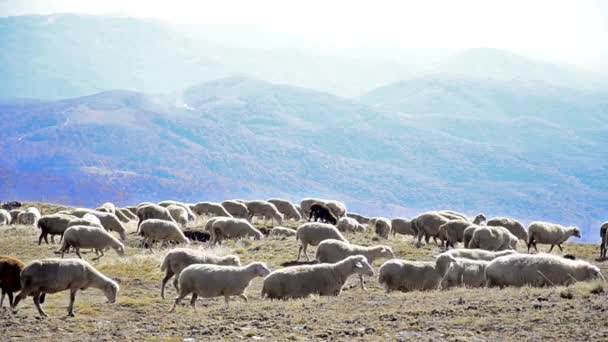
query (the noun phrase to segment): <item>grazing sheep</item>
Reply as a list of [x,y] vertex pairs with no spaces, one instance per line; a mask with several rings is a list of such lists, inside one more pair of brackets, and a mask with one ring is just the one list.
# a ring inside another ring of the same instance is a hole
[[248,210],[246,205],[236,201],[228,200],[223,202],[222,201],[221,205],[231,216],[237,218],[248,219],[249,217],[249,210]]
[[339,231],[344,232],[354,233],[357,232],[363,232],[365,231],[365,227],[359,223],[356,219],[348,217],[343,217],[338,220],[338,221],[336,226]]
[[202,242],[200,243],[206,242],[210,240],[210,235],[209,233],[205,231],[195,230],[185,230],[183,231],[184,235],[191,241],[194,242]]
[[332,212],[337,219],[341,218],[345,216],[347,211],[345,204],[341,202],[333,200],[329,200],[331,201],[326,201],[325,204]]
[[474,260],[481,260],[490,261],[498,257],[517,253],[515,250],[509,249],[501,251],[489,251],[481,249],[469,249],[463,248],[461,249],[454,249],[447,251],[441,254],[446,254],[450,255],[455,258],[464,258]]
[[0,256],[0,287],[1,293],[0,304],[0,308],[2,308],[4,299],[7,294],[9,299],[9,306],[13,306],[13,293],[19,291],[21,287],[20,280],[20,273],[25,266],[23,262],[16,258],[5,256]]
[[273,237],[275,238],[279,237],[284,238],[289,237],[296,236],[297,232],[295,229],[288,228],[284,227],[275,227],[269,232],[269,237]]
[[442,288],[446,288],[463,285],[467,287],[482,287],[486,285],[485,269],[489,262],[484,260],[475,260],[463,258],[454,258],[451,254],[443,253],[437,257],[436,262],[438,265],[443,264],[442,268],[447,269],[446,273],[442,275]]
[[437,212],[427,212],[422,214],[421,214],[411,220],[411,224],[413,229],[417,231],[418,239],[418,246],[421,246],[421,241],[423,236],[425,237],[425,241],[428,245],[430,237],[437,238],[439,233],[439,227],[450,220]]
[[86,214],[81,218],[75,218],[69,221],[67,226],[68,228],[72,226],[87,226],[96,227],[100,228],[105,229],[98,218],[95,216],[90,214]]
[[12,220],[11,214],[7,210],[3,209],[0,209],[0,226],[5,225],[10,225]]
[[319,203],[314,203],[310,208],[310,215],[308,221],[314,220],[314,222],[320,221],[322,222],[329,223],[334,225],[337,224],[338,219],[328,207],[323,204]]
[[183,227],[187,227],[186,226],[188,222],[188,214],[184,207],[177,205],[169,205],[166,207],[174,221]]
[[451,220],[443,224],[439,228],[438,236],[440,239],[443,246],[445,241],[446,249],[450,247],[454,248],[457,242],[462,242],[464,238],[464,231],[469,227],[473,225],[471,222],[465,220],[459,219]]
[[284,268],[270,273],[264,280],[262,292],[262,297],[273,299],[304,298],[316,293],[321,296],[338,296],[341,292],[343,287],[349,276],[356,274],[369,276],[373,276],[374,272],[371,266],[363,255],[358,255],[354,256],[350,256],[335,263],[328,263],[312,265],[303,265]]
[[165,275],[161,283],[161,298],[165,299],[164,292],[166,284],[175,274],[175,278],[173,283],[176,290],[178,289],[178,282],[179,276],[183,269],[193,264],[210,264],[232,266],[239,266],[241,265],[239,257],[235,255],[218,256],[198,250],[182,248],[174,248],[165,257],[161,266],[161,271],[165,271]]
[[266,201],[272,203],[283,216],[286,221],[292,219],[295,221],[301,221],[302,217],[296,207],[290,201],[282,199],[278,199],[270,199]]
[[523,225],[517,221],[513,219],[505,217],[496,217],[488,220],[486,223],[487,226],[499,226],[503,227],[507,229],[514,235],[519,239],[526,241],[528,240],[528,234]]
[[80,248],[90,248],[95,250],[98,259],[104,256],[104,249],[108,248],[113,248],[120,256],[124,256],[124,245],[108,232],[102,228],[87,226],[72,226],[67,228],[64,234],[62,247],[60,249],[62,259],[66,251],[71,247],[73,247],[77,256],[81,259]]
[[374,226],[375,234],[383,238],[388,239],[390,233],[392,228],[391,227],[391,221],[385,218],[379,217],[380,218],[376,218]]
[[403,218],[396,218],[391,220],[390,224],[393,237],[398,233],[404,235],[418,236],[417,235],[417,231],[415,231],[411,224],[411,221]]
[[572,260],[548,254],[523,254],[521,253],[497,258],[490,262],[486,268],[486,276],[488,280],[488,286],[535,286],[539,287],[544,286],[552,286],[569,285],[578,281],[588,281],[596,279],[605,280],[599,269],[599,268],[585,261],[579,260]]
[[472,224],[466,228],[463,232],[463,243],[464,247],[468,248],[471,240],[475,231],[482,226],[478,225],[474,225]]
[[264,235],[249,222],[244,219],[227,218],[216,220],[212,223],[210,232],[211,236],[211,244],[221,244],[222,240],[227,239],[239,239],[247,236],[251,236],[256,240],[264,239]]
[[334,239],[346,242],[348,242],[336,227],[329,224],[314,222],[309,222],[298,227],[295,239],[300,241],[300,245],[297,258],[296,260],[299,260],[303,251],[306,259],[310,261],[310,259],[307,253],[307,245],[317,246],[321,242],[328,239]]
[[163,244],[170,241],[174,241],[181,243],[190,244],[189,240],[180,229],[175,222],[158,219],[147,219],[141,223],[140,233],[144,238],[141,245],[142,248],[147,245],[152,250],[153,242],[159,241],[163,241]]
[[126,228],[114,214],[95,211],[93,211],[89,213],[97,217],[101,223],[104,228],[109,231],[117,232],[119,235],[121,240],[124,241],[126,240],[126,232],[127,232]]
[[37,221],[39,220],[41,216],[40,212],[37,208],[33,207],[29,207],[26,211],[19,214],[17,218],[17,222],[20,224],[25,225],[31,225],[35,226],[37,225]]
[[53,259],[34,260],[26,266],[21,273],[21,291],[14,301],[13,308],[16,308],[20,301],[30,295],[33,296],[34,303],[40,315],[45,317],[49,316],[42,309],[40,304],[44,302],[44,297],[47,293],[51,294],[70,289],[70,302],[68,308],[68,315],[74,317],[73,306],[77,291],[86,289],[90,287],[96,288],[102,290],[109,302],[114,304],[119,288],[118,284],[98,271],[86,261],[79,259]]
[[167,208],[154,204],[147,204],[145,205],[141,205],[137,208],[136,214],[139,220],[136,232],[139,232],[140,226],[145,220],[152,219],[156,219],[163,220],[171,222],[176,222],[173,218]]
[[42,239],[49,245],[47,236],[51,234],[51,241],[54,245],[54,235],[60,235],[60,243],[64,233],[67,228],[70,221],[75,218],[74,216],[62,214],[54,214],[52,215],[46,215],[41,217],[38,221],[38,227],[41,231],[38,244],[41,245]]
[[469,220],[466,216],[466,215],[453,211],[445,210],[440,210],[442,211],[437,211],[436,213],[449,219],[450,220],[462,220],[471,222],[478,225],[484,222],[486,219],[485,215],[482,213],[478,214],[473,220]]
[[[18,218],[19,214],[24,213],[24,210],[18,209],[14,209],[9,211],[11,218],[10,224],[13,225],[18,224]],[[2,225],[1,222],[0,225]]]
[[248,301],[247,297],[244,293],[252,280],[256,277],[265,277],[270,273],[270,269],[262,262],[256,262],[243,266],[229,266],[206,264],[194,264],[187,267],[180,273],[178,280],[179,286],[178,295],[169,312],[173,312],[181,300],[187,295],[192,293],[191,306],[195,309],[195,303],[198,296],[207,298],[223,296],[227,308],[229,305],[229,300],[230,296],[238,296]]
[[114,204],[109,202],[105,202],[99,207],[94,210],[102,212],[113,213],[113,215],[116,211],[115,205]]
[[[395,257],[391,247],[382,245],[372,246],[368,247],[356,245],[338,240],[330,239],[321,242],[316,251],[316,259],[322,263],[334,263],[344,259],[350,256],[359,255],[363,255],[371,265],[376,259],[382,258],[391,259]],[[363,275],[359,274],[361,289],[366,290],[363,279]]]
[[418,290],[433,290],[439,287],[443,276],[447,271],[449,265],[443,265],[445,269],[441,265],[434,262],[411,261],[398,259],[392,259],[385,262],[379,269],[379,282],[385,289],[387,293],[396,290],[404,292]]
[[182,207],[187,213],[187,219],[188,221],[192,221],[196,219],[196,216],[190,207],[186,204],[185,203],[171,200],[165,200],[167,201],[162,201],[158,203],[159,206],[166,207],[166,208],[172,205],[174,205]]
[[304,214],[303,217],[304,219],[310,217],[310,213],[311,207],[314,204],[322,204],[324,205],[326,201],[321,199],[310,198],[306,198],[301,201],[300,206],[300,207]]
[[272,219],[272,226],[274,226],[275,219],[278,225],[281,225],[284,219],[283,214],[280,213],[274,204],[264,201],[259,201],[250,201],[246,204],[249,211],[249,221],[253,222],[253,218],[256,216],[263,217],[265,223],[268,219]]
[[569,237],[573,236],[578,238],[582,237],[580,231],[577,227],[566,227],[556,224],[545,222],[537,221],[531,223],[528,228],[528,252],[530,251],[530,247],[534,245],[534,249],[538,252],[537,243],[552,244],[548,252],[550,253],[556,244],[562,252],[563,248],[561,246]]
[[606,259],[606,252],[608,245],[608,237],[606,233],[607,233],[608,229],[608,222],[604,222],[601,227],[600,230],[601,243],[600,246],[600,259]]
[[515,236],[504,227],[492,226],[483,226],[477,229],[476,229],[469,244],[469,248],[478,248],[493,251],[497,251],[509,249],[516,249],[518,238]]
[[233,217],[221,204],[212,202],[200,202],[194,205],[193,210],[197,215],[205,215],[209,217],[217,216],[224,217]]
[[353,218],[359,222],[361,224],[369,224],[370,218],[359,214],[355,213],[348,212],[346,215],[348,217]]

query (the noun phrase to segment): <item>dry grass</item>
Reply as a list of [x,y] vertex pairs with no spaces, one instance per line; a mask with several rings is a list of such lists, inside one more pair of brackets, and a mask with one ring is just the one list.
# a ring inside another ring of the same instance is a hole
[[[340,297],[312,297],[305,300],[269,301],[260,299],[261,279],[255,279],[248,291],[249,303],[236,298],[228,310],[224,308],[223,299],[199,299],[197,313],[188,306],[179,307],[175,314],[167,314],[175,291],[169,284],[167,300],[162,300],[159,295],[161,275],[159,266],[167,250],[158,250],[154,253],[138,250],[139,237],[129,233],[126,257],[120,258],[111,250],[101,260],[92,262],[101,271],[120,282],[121,289],[117,303],[107,304],[102,293],[92,288],[81,292],[76,299],[76,318],[65,318],[68,296],[66,292],[48,296],[45,307],[51,318],[39,319],[30,298],[23,302],[15,314],[5,308],[0,311],[0,335],[2,339],[23,340],[30,338],[49,340],[182,340],[189,337],[198,340],[220,339],[231,340],[324,340],[470,340],[474,338],[485,340],[607,340],[608,334],[604,314],[608,307],[604,283],[598,282],[576,284],[570,287],[544,288],[468,289],[459,288],[443,291],[400,293],[385,294],[374,279],[367,279],[369,291],[365,292],[358,287],[356,278],[350,279]],[[237,253],[244,264],[256,260],[264,261],[273,269],[279,268],[281,263],[293,260],[297,253],[297,243],[293,239],[279,240],[229,242],[219,253]],[[0,231],[0,254],[17,256],[25,261],[53,256],[58,246],[37,245],[37,229],[29,227],[2,227]],[[380,242],[392,246],[399,258],[429,260],[440,251],[434,244],[416,249],[410,238],[400,237]],[[607,263],[596,263],[597,246],[569,243],[563,252],[594,262],[608,275]],[[355,243],[371,244],[372,234],[348,236]],[[132,223],[128,228],[132,231],[136,228]],[[90,261],[91,253],[83,257]]]

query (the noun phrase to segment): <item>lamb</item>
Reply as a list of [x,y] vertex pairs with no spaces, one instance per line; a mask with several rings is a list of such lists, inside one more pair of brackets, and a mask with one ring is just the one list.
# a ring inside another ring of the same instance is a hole
[[[359,255],[363,255],[371,265],[375,259],[384,258],[391,259],[395,257],[391,247],[382,245],[368,247],[351,244],[350,243],[332,239],[328,239],[321,242],[317,248],[315,258],[322,263],[334,263],[344,259],[350,256]],[[361,289],[366,290],[363,279],[363,275],[359,274]]]
[[488,226],[483,226],[476,229],[469,244],[468,248],[479,248],[492,251],[496,251],[508,249],[516,249],[518,238],[515,236],[504,227]]
[[11,214],[6,210],[4,209],[0,209],[0,226],[5,225],[10,225],[12,220]]
[[183,227],[187,227],[186,226],[188,222],[188,212],[181,206],[172,204],[166,207],[174,221]]
[[348,217],[344,217],[340,218],[336,226],[340,232],[348,232],[352,233],[357,232],[363,232],[365,231],[365,227],[358,222],[358,221],[353,218]]
[[[10,210],[9,213],[11,217],[11,221],[8,223],[13,225],[18,224],[18,218],[19,214],[24,213],[24,210],[18,209],[12,209],[14,210]],[[3,224],[1,223],[0,223],[1,226]]]
[[535,286],[539,287],[544,286],[552,286],[569,285],[578,281],[588,281],[596,279],[605,280],[599,268],[585,261],[579,260],[572,260],[548,254],[524,254],[520,253],[512,255],[500,257],[495,259],[488,264],[486,268],[486,276],[488,280],[488,286]]
[[186,204],[185,203],[171,200],[166,200],[158,203],[159,206],[166,207],[166,208],[170,206],[170,205],[174,205],[182,207],[187,213],[187,219],[188,221],[192,221],[196,219],[196,216],[190,207]]
[[284,238],[289,237],[296,236],[297,232],[295,229],[288,228],[284,227],[275,227],[269,232],[269,237],[273,237],[275,238],[280,237]]
[[417,231],[418,239],[418,246],[420,246],[423,235],[427,244],[429,243],[429,238],[432,237],[436,238],[439,233],[439,227],[449,221],[449,219],[437,212],[427,212],[417,216],[417,217],[411,220],[411,224],[413,228]]
[[411,221],[403,218],[396,218],[391,220],[390,224],[393,237],[395,237],[397,233],[404,235],[418,236],[417,235],[417,231],[415,231],[411,224]]
[[528,238],[528,234],[522,224],[515,220],[507,217],[496,217],[488,220],[486,223],[487,226],[501,226],[507,229],[514,235],[518,238],[527,242]]
[[190,293],[192,293],[191,306],[196,309],[195,304],[198,296],[207,298],[223,296],[227,308],[229,305],[229,297],[236,295],[248,301],[247,297],[244,293],[252,280],[256,277],[265,277],[270,273],[270,269],[262,262],[255,262],[244,266],[229,266],[206,264],[194,264],[187,267],[182,271],[178,278],[179,288],[179,293],[169,312],[174,312],[176,307],[183,298]]
[[447,251],[441,254],[450,255],[455,258],[464,258],[474,260],[481,260],[490,261],[498,257],[503,256],[509,255],[518,253],[515,250],[509,249],[501,251],[489,251],[481,249],[469,249],[464,248],[460,249],[454,249]]
[[288,200],[280,199],[273,198],[266,201],[274,205],[277,209],[283,216],[285,220],[293,219],[295,221],[301,221],[302,217],[296,207]]
[[224,209],[221,204],[212,202],[200,202],[194,205],[193,210],[196,214],[201,215],[205,215],[211,217],[216,216],[227,217],[231,217],[233,216]]
[[54,214],[52,215],[46,215],[41,217],[38,221],[38,227],[41,231],[38,243],[40,246],[43,238],[48,245],[47,235],[51,235],[51,241],[54,245],[54,235],[60,235],[60,243],[64,233],[67,228],[70,221],[75,218],[74,216],[62,214]]
[[175,222],[167,208],[154,204],[147,204],[145,205],[140,205],[137,210],[136,214],[139,220],[136,232],[139,232],[142,222],[149,219],[158,219],[167,221],[171,222]]
[[445,240],[446,249],[450,247],[454,248],[457,242],[462,242],[464,238],[464,231],[469,227],[473,225],[471,222],[465,220],[459,219],[451,220],[443,224],[439,228],[438,236],[441,240],[441,244],[443,245]]
[[374,226],[375,232],[375,234],[383,238],[388,239],[390,233],[392,228],[391,227],[391,221],[385,218],[379,217],[380,218],[376,218]]
[[348,217],[353,218],[359,222],[361,224],[369,224],[370,218],[359,214],[355,213],[348,212],[346,215]]
[[343,287],[349,276],[356,274],[368,276],[373,276],[374,272],[371,266],[363,255],[355,255],[346,258],[335,263],[326,264],[303,265],[284,268],[270,273],[264,280],[262,292],[262,297],[266,297],[270,299],[304,298],[315,293],[321,296],[338,296],[341,292]]
[[222,240],[227,239],[239,239],[247,236],[251,236],[256,240],[264,239],[264,235],[250,223],[244,219],[227,218],[225,219],[216,220],[212,223],[210,232],[211,236],[211,244],[221,244]]
[[333,239],[348,242],[336,227],[329,224],[313,222],[309,222],[298,227],[296,234],[296,240],[300,240],[300,245],[297,258],[296,260],[300,260],[301,254],[303,252],[307,260],[311,261],[307,253],[307,245],[317,246],[322,240]]
[[98,259],[104,256],[104,249],[109,247],[114,249],[120,256],[124,256],[124,245],[108,232],[101,228],[88,226],[71,226],[64,232],[63,244],[59,251],[61,252],[61,257],[63,258],[66,251],[71,247],[73,247],[77,256],[81,259],[80,248],[90,248],[95,249]]
[[332,212],[337,219],[341,218],[345,216],[347,210],[345,204],[341,202],[333,200],[329,200],[331,201],[326,201],[325,204]]
[[154,242],[157,241],[163,241],[163,243],[170,241],[176,241],[180,243],[190,244],[189,239],[185,237],[185,236],[175,222],[158,219],[148,219],[141,223],[140,233],[144,238],[141,245],[142,248],[147,245],[151,249]]
[[273,226],[276,219],[278,225],[282,224],[284,217],[277,209],[274,204],[264,201],[251,201],[246,204],[249,211],[249,219],[252,223],[253,217],[260,216],[264,218],[264,222],[270,218]]
[[529,235],[527,247],[529,252],[532,245],[538,253],[537,243],[552,244],[548,252],[550,253],[556,244],[562,252],[563,248],[561,246],[570,236],[574,236],[580,239],[581,235],[580,230],[576,227],[564,227],[560,225],[546,222],[537,221],[531,223],[528,228],[528,235]]
[[210,264],[232,266],[239,266],[241,265],[239,257],[235,255],[218,256],[192,249],[180,248],[174,248],[165,257],[161,266],[161,271],[166,272],[161,284],[161,298],[165,299],[164,292],[166,284],[175,274],[175,278],[173,284],[177,291],[178,288],[178,282],[179,276],[183,269],[193,264]]
[[19,214],[17,218],[17,222],[20,224],[25,225],[31,225],[36,226],[38,221],[39,220],[41,216],[40,212],[37,208],[33,207],[29,207],[26,211]]
[[316,222],[319,220],[326,223],[337,224],[338,219],[328,207],[323,204],[319,203],[314,203],[310,208],[310,215],[308,221],[312,219]]
[[79,259],[58,259],[52,258],[50,259],[37,260],[28,264],[21,272],[21,291],[14,301],[13,308],[16,308],[20,301],[30,295],[33,296],[34,303],[38,311],[41,316],[48,317],[39,304],[44,303],[44,297],[46,293],[51,294],[70,289],[70,302],[68,308],[68,316],[74,316],[73,307],[77,291],[86,289],[90,287],[96,288],[102,290],[109,302],[114,304],[119,288],[118,284],[98,271],[86,261]]
[[600,236],[601,240],[600,249],[600,259],[604,260],[605,258],[606,260],[606,250],[608,246],[608,238],[607,234],[608,228],[608,222],[604,222],[601,227],[600,230]]
[[436,260],[436,264],[444,264],[443,269],[448,265],[446,273],[441,277],[443,278],[442,287],[446,288],[463,285],[467,287],[482,287],[486,285],[485,269],[489,262],[484,260],[475,260],[463,258],[454,258],[451,254],[443,253],[438,256]]
[[223,202],[222,201],[221,205],[231,216],[237,218],[248,219],[249,215],[249,210],[248,210],[246,205],[236,201],[228,200]]
[[5,296],[8,294],[9,302],[9,306],[13,306],[13,293],[19,291],[21,287],[20,282],[20,271],[24,268],[25,264],[23,262],[16,258],[5,256],[0,256],[0,287],[1,293],[0,304],[0,308],[2,308]]
[[399,259],[392,259],[385,262],[379,269],[379,282],[385,289],[387,293],[395,290],[405,292],[417,290],[433,290],[439,287],[443,276],[447,271],[448,265],[437,264],[436,262],[431,262],[411,261]]

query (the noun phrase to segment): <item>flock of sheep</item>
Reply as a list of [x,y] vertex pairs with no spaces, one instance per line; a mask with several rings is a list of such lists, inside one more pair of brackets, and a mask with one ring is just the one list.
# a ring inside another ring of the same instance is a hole
[[[61,257],[33,261],[26,265],[14,257],[0,257],[0,286],[2,290],[1,307],[6,294],[13,309],[27,296],[31,296],[41,316],[47,316],[41,307],[46,294],[70,290],[69,315],[73,316],[73,305],[77,291],[91,287],[101,289],[110,302],[115,302],[119,285],[82,259],[81,248],[93,250],[100,259],[107,249],[114,249],[118,255],[124,255],[127,230],[124,223],[137,220],[137,234],[142,235],[141,248],[152,248],[157,243],[164,245],[190,245],[190,237],[214,245],[229,239],[263,239],[267,236],[252,225],[253,219],[271,220],[273,228],[267,233],[269,238],[295,238],[299,243],[296,265],[272,271],[261,261],[242,266],[237,255],[218,256],[208,252],[184,247],[172,248],[166,255],[160,267],[165,274],[162,280],[160,294],[164,298],[166,283],[172,278],[178,294],[170,310],[174,311],[182,299],[191,294],[191,305],[194,309],[197,297],[224,297],[227,306],[232,295],[248,300],[244,293],[253,278],[263,277],[262,297],[273,299],[303,298],[311,295],[338,296],[350,275],[358,275],[361,288],[365,289],[363,276],[373,277],[375,273],[371,265],[375,259],[389,259],[378,269],[378,282],[388,291],[430,290],[458,286],[474,287],[493,286],[544,286],[567,285],[577,281],[605,280],[599,269],[586,261],[546,254],[517,253],[516,248],[519,239],[527,243],[528,252],[539,243],[559,247],[571,236],[580,237],[580,229],[544,222],[532,222],[526,230],[517,220],[502,217],[487,219],[482,213],[471,220],[464,215],[451,211],[425,212],[411,219],[397,218],[390,220],[381,217],[371,218],[348,212],[341,202],[307,198],[297,206],[286,200],[278,199],[248,201],[238,200],[189,204],[173,201],[164,201],[157,204],[147,202],[134,207],[116,208],[111,202],[94,209],[78,208],[42,216],[36,208],[5,210],[0,208],[0,225],[17,224],[37,226],[40,230],[38,245],[59,234]],[[418,247],[424,238],[427,244],[432,239],[446,249],[433,261],[416,261],[397,259],[389,245],[362,246],[349,243],[343,233],[355,234],[372,230],[378,237],[375,241],[399,234],[415,236]],[[208,216],[203,229],[194,234],[184,229],[199,216]],[[600,256],[605,258],[607,222],[600,229],[602,240]],[[305,221],[296,230],[279,226],[286,220]],[[307,251],[308,245],[317,246],[315,260],[311,262]],[[62,259],[72,249],[80,259]],[[464,248],[454,248],[461,242]],[[307,261],[299,262],[303,254]],[[17,296],[13,301],[13,293],[19,292]]]

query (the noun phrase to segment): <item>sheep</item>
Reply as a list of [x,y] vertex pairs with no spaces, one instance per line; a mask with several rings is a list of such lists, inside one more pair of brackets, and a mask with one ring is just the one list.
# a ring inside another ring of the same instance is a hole
[[514,235],[519,239],[526,241],[528,240],[528,234],[525,229],[523,225],[517,221],[513,219],[505,217],[496,217],[490,219],[486,221],[486,226],[501,226],[507,229]]
[[0,308],[2,308],[5,296],[8,294],[9,302],[9,306],[13,306],[13,293],[19,291],[21,287],[20,280],[20,273],[25,265],[23,262],[16,258],[5,256],[0,256],[0,287],[1,291]]
[[561,244],[565,242],[571,235],[580,239],[581,235],[579,228],[575,227],[564,227],[560,225],[546,222],[537,221],[531,223],[528,228],[528,242],[527,247],[529,252],[532,245],[538,253],[537,243],[552,244],[548,252],[550,253],[556,244],[559,247],[560,251],[563,251]]
[[158,219],[167,221],[172,222],[176,222],[173,218],[167,208],[154,204],[148,204],[144,205],[140,205],[137,210],[136,214],[139,220],[136,232],[139,232],[142,222],[149,219]]
[[441,254],[446,254],[450,255],[455,258],[464,258],[474,260],[481,260],[490,261],[498,257],[507,255],[516,254],[517,251],[510,249],[499,251],[489,251],[481,249],[469,249],[464,248],[460,249],[454,249],[447,251]]
[[298,227],[296,234],[296,240],[300,241],[300,245],[297,258],[296,260],[300,260],[302,251],[309,262],[310,259],[307,253],[307,245],[317,246],[321,241],[329,239],[334,239],[346,242],[348,242],[336,227],[329,224],[314,222],[308,222],[310,223],[305,223]]
[[333,200],[329,200],[331,201],[326,201],[325,204],[332,212],[337,219],[341,218],[345,216],[347,210],[345,204],[341,202]]
[[153,243],[157,241],[163,241],[163,243],[170,241],[174,241],[181,243],[190,244],[189,240],[180,229],[175,222],[158,219],[147,219],[141,223],[140,231],[140,235],[144,237],[141,244],[142,248],[147,245],[152,250]]
[[101,223],[104,229],[118,233],[122,241],[126,241],[126,228],[115,215],[109,212],[105,212],[83,208],[78,208],[72,211],[72,215],[83,218],[87,214],[89,214],[97,217]]
[[436,213],[449,219],[450,220],[462,220],[471,222],[478,225],[484,222],[486,219],[485,215],[482,213],[478,214],[473,220],[469,220],[466,215],[457,212],[446,210],[440,210],[442,211],[437,211]]
[[353,218],[359,222],[361,224],[369,224],[370,218],[359,214],[355,213],[348,212],[346,215],[348,217]]
[[64,232],[67,228],[70,221],[75,218],[74,216],[62,214],[43,215],[37,222],[38,227],[41,231],[39,238],[38,245],[42,245],[41,244],[43,238],[48,245],[47,235],[51,235],[51,241],[54,245],[54,235],[60,235],[60,243],[62,239]]
[[301,201],[300,206],[300,207],[304,214],[303,217],[304,218],[310,217],[310,210],[312,205],[315,204],[322,204],[324,205],[326,201],[321,199],[310,198],[306,198]]
[[601,226],[600,231],[601,244],[600,245],[600,259],[606,259],[606,252],[608,241],[607,230],[608,232],[608,222],[604,222]]
[[444,265],[433,262],[410,261],[399,259],[392,259],[385,262],[379,269],[379,282],[385,289],[386,293],[397,290],[404,292],[419,290],[433,290],[439,287],[443,276],[447,271],[448,264]]
[[266,201],[274,205],[277,209],[283,216],[285,220],[293,219],[295,221],[301,221],[302,217],[296,207],[288,200],[280,199],[273,198]]
[[190,221],[194,221],[196,218],[196,216],[190,207],[186,204],[185,203],[171,200],[166,200],[158,203],[158,205],[164,207],[168,208],[169,206],[174,205],[179,206],[186,210],[187,216],[187,220]]
[[414,229],[411,224],[411,221],[404,218],[395,218],[390,221],[391,230],[393,237],[395,237],[397,233],[404,235],[408,235],[415,236],[417,235],[417,233]]
[[262,291],[262,297],[273,299],[304,298],[316,293],[321,296],[338,296],[341,292],[343,287],[349,276],[356,274],[368,276],[373,276],[374,272],[371,266],[363,255],[350,256],[335,263],[329,263],[310,265],[303,265],[284,268],[270,273],[264,280]]
[[33,207],[29,207],[26,211],[19,214],[17,218],[17,223],[23,225],[31,225],[36,226],[37,222],[40,218],[41,217],[40,212],[37,208]]
[[93,215],[89,214],[87,214],[81,218],[75,218],[69,221],[67,225],[67,229],[68,228],[72,226],[83,226],[81,225],[87,226],[96,227],[104,229],[101,223],[97,217]]
[[420,246],[423,235],[427,244],[429,243],[429,238],[432,237],[437,238],[439,231],[439,227],[449,221],[449,219],[437,212],[427,212],[422,214],[421,214],[411,220],[411,224],[413,229],[417,231],[418,240],[417,245]]
[[108,232],[101,228],[88,226],[72,226],[67,228],[64,234],[62,247],[60,249],[62,259],[66,251],[71,247],[73,247],[77,256],[81,259],[80,248],[90,248],[95,249],[96,255],[98,255],[98,259],[104,256],[104,249],[109,247],[114,249],[120,257],[124,255],[124,245]]
[[[455,286],[463,285],[467,287],[482,287],[486,284],[485,271],[485,267],[488,265],[489,261],[483,260],[475,260],[463,258],[456,258],[451,255],[446,253],[441,253],[436,260],[436,264],[443,264],[443,269],[447,269],[446,273],[442,275],[442,288],[447,288]],[[450,265],[447,267],[444,265]]]
[[479,248],[492,251],[496,251],[508,249],[516,249],[518,238],[515,236],[504,227],[490,226],[482,226],[475,230],[468,247],[471,248]]
[[97,211],[110,213],[114,214],[116,212],[116,208],[114,204],[109,202],[105,202],[99,207],[95,209]]
[[338,221],[336,226],[339,231],[344,232],[352,232],[350,233],[359,232],[363,232],[365,231],[365,227],[359,223],[356,219],[348,217],[343,217],[338,220]]
[[[384,258],[391,259],[395,257],[391,247],[383,245],[372,246],[368,247],[351,244],[350,243],[332,239],[328,239],[321,242],[317,247],[315,259],[322,263],[334,263],[354,255],[363,255],[371,265],[375,259]],[[363,290],[367,290],[364,285],[363,275],[359,273],[360,285]]]
[[227,239],[239,239],[247,236],[251,236],[256,240],[264,239],[264,235],[249,222],[244,219],[226,218],[224,219],[216,220],[212,223],[210,232],[211,236],[211,244],[221,244],[222,240]]
[[380,218],[376,218],[375,222],[374,227],[375,234],[383,238],[388,239],[390,233],[392,228],[391,227],[391,221],[385,218],[379,217]]
[[179,287],[179,293],[169,312],[174,312],[176,307],[183,298],[190,293],[192,293],[191,306],[196,309],[195,305],[197,297],[209,298],[223,296],[225,301],[226,307],[229,307],[229,297],[236,295],[248,301],[247,297],[244,293],[252,280],[256,277],[266,277],[271,271],[263,262],[255,262],[244,266],[229,266],[206,264],[194,264],[187,267],[181,272],[178,279]]
[[215,216],[228,217],[232,217],[232,216],[221,204],[212,202],[200,202],[195,204],[192,210],[198,215],[205,215],[211,217]]
[[269,237],[273,237],[277,238],[278,237],[283,237],[281,238],[296,236],[297,232],[295,229],[288,228],[284,227],[275,227],[269,232]]
[[33,296],[34,303],[38,311],[41,316],[48,317],[39,304],[44,303],[44,298],[47,293],[51,294],[70,289],[70,300],[68,308],[68,316],[74,317],[73,306],[77,291],[86,289],[90,287],[101,289],[110,303],[115,303],[119,288],[118,284],[114,281],[101,273],[87,262],[80,259],[60,259],[52,258],[50,259],[36,260],[28,264],[21,272],[21,291],[14,301],[13,308],[16,308],[20,301],[30,295]]
[[198,250],[182,248],[174,248],[165,257],[161,265],[160,269],[166,273],[161,283],[161,298],[165,299],[164,292],[166,284],[175,274],[175,278],[173,284],[176,290],[178,289],[178,281],[180,273],[188,266],[194,264],[209,264],[233,266],[239,266],[241,265],[239,257],[235,255],[217,256],[209,253],[205,253]]
[[[9,213],[11,217],[11,221],[8,223],[13,225],[18,224],[18,216],[26,211],[19,209],[12,209],[14,210],[10,210]],[[1,222],[0,224],[1,226]]]
[[188,222],[188,214],[184,207],[177,205],[173,205],[173,204],[166,207],[174,221],[183,227],[187,227],[186,226]]
[[441,240],[441,244],[444,245],[444,241],[445,243],[446,249],[450,247],[454,248],[457,242],[462,242],[464,238],[464,231],[469,227],[473,225],[471,222],[465,220],[459,219],[454,219],[456,220],[451,220],[443,224],[439,227],[438,236]]
[[228,200],[223,202],[222,201],[221,205],[231,216],[237,218],[248,219],[249,215],[249,210],[248,210],[246,205],[236,201]]
[[0,209],[0,226],[5,225],[10,225],[12,220],[11,214],[7,210],[3,209]]
[[282,224],[284,217],[277,209],[274,204],[264,201],[249,201],[246,205],[249,211],[249,219],[252,223],[253,217],[258,216],[263,217],[265,222],[269,217],[272,221],[272,227],[276,219],[278,225]]
[[527,254],[519,253],[517,254],[500,257],[495,259],[488,264],[486,268],[486,276],[488,280],[488,286],[535,286],[539,287],[544,286],[552,286],[569,285],[578,281],[588,281],[596,279],[605,280],[599,268],[585,261],[579,260],[571,260],[549,254]]
[[463,232],[463,245],[468,248],[473,235],[476,230],[483,226],[470,224]]
[[333,224],[337,224],[338,219],[328,207],[323,204],[319,203],[314,203],[310,208],[310,212],[308,220],[310,222],[312,218],[315,222],[319,221]]

